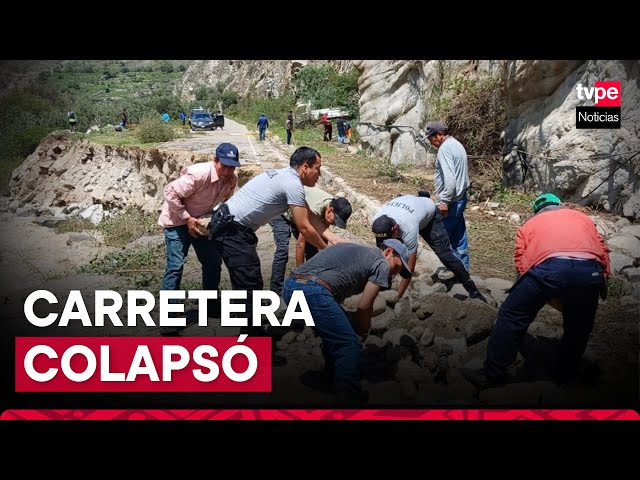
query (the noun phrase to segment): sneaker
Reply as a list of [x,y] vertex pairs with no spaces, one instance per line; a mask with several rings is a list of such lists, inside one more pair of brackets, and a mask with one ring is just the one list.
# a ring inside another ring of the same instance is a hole
[[455,274],[451,271],[447,269],[444,269],[438,273],[438,279],[442,281],[452,280],[455,276]]
[[504,385],[504,382],[501,382],[494,380],[487,376],[485,371],[483,368],[479,369],[462,368],[461,372],[464,377],[477,388],[480,390]]
[[483,302],[488,304],[488,302],[486,298],[477,290],[476,290],[472,292],[471,291],[469,295],[471,299],[477,299],[482,301]]

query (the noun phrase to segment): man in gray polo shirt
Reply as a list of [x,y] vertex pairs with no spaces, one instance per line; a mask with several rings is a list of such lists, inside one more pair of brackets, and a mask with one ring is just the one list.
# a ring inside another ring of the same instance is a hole
[[[309,211],[306,205],[304,186],[314,186],[320,174],[321,156],[315,149],[303,146],[294,151],[290,159],[290,167],[264,172],[251,179],[224,204],[219,205],[214,211],[209,227],[209,239],[213,240],[229,272],[233,290],[247,290],[246,315],[250,324],[252,319],[252,291],[263,290],[263,281],[259,256],[256,249],[258,240],[255,231],[275,217],[290,209],[296,224],[307,240],[319,249],[324,249],[327,245],[325,239],[333,243],[339,241],[339,237],[327,229],[326,225],[313,215],[309,215]],[[242,333],[253,335],[265,335],[265,331],[260,327],[249,326],[241,329]],[[273,354],[272,358],[274,366],[286,364],[286,358]]]
[[468,160],[466,151],[463,145],[449,133],[448,127],[441,122],[430,122],[425,129],[425,134],[431,145],[437,149],[434,184],[438,201],[437,206],[443,217],[443,223],[446,230],[455,255],[460,259],[467,270],[470,268],[469,251],[464,212],[467,202],[467,189],[470,183],[468,171]]
[[[455,276],[469,293],[470,298],[479,299],[486,302],[485,298],[478,290],[469,273],[458,257],[453,254],[449,238],[443,224],[442,214],[425,192],[421,196],[407,195],[397,197],[390,201],[375,214],[372,229],[379,244],[388,238],[401,238],[407,247],[409,254],[409,267],[412,273],[417,260],[418,236],[423,238],[442,262]],[[397,294],[402,297],[410,283],[410,279],[403,279],[400,283]]]
[[[407,248],[399,239],[387,239],[379,248],[353,243],[342,243],[321,251],[303,264],[295,268],[285,283],[283,294],[286,303],[290,302],[293,291],[302,290],[315,324],[313,329],[323,340],[322,346],[325,359],[325,371],[332,375],[339,401],[351,403],[365,403],[367,395],[361,388],[359,363],[362,349],[362,344],[359,336],[366,336],[370,328],[374,301],[381,288],[389,288],[394,275],[400,273],[403,278],[410,278]],[[340,304],[346,297],[362,293],[353,324],[349,320]]]

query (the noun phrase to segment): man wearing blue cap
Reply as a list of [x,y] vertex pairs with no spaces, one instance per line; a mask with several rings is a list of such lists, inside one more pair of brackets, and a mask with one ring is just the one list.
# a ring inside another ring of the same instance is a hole
[[[212,161],[196,163],[183,168],[179,178],[169,183],[164,189],[164,201],[158,223],[164,230],[167,257],[165,274],[162,283],[161,290],[179,290],[184,266],[186,262],[189,248],[192,245],[202,266],[202,288],[206,290],[217,290],[220,282],[221,266],[221,259],[214,246],[198,228],[198,217],[207,215],[215,205],[230,198],[237,184],[237,176],[235,169],[241,165],[238,159],[238,148],[230,143],[223,143],[218,146]],[[208,314],[213,317],[219,310],[219,303],[211,300],[208,305]],[[164,335],[177,335],[180,327],[163,327],[160,332]]]
[[[399,273],[404,278],[411,278],[407,247],[399,239],[387,239],[379,247],[350,243],[341,243],[321,251],[303,264],[295,268],[285,283],[283,294],[286,303],[290,302],[293,291],[302,290],[315,323],[314,330],[323,340],[322,346],[325,359],[325,372],[332,375],[339,401],[350,403],[365,403],[368,395],[361,389],[359,364],[362,348],[360,336],[366,336],[370,328],[374,301],[381,288],[390,288],[392,277]],[[345,298],[362,293],[352,325],[340,304]]]

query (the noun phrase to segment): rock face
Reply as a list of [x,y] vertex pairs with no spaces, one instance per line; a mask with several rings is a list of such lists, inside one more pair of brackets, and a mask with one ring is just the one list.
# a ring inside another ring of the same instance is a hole
[[[639,162],[630,161],[613,174],[615,169],[629,158],[626,152],[637,151],[640,144],[637,133],[640,126],[640,93],[637,82],[640,77],[640,62],[628,60],[584,61],[528,61],[509,61],[505,79],[509,120],[505,133],[507,152],[514,146],[530,153],[528,160],[532,168],[530,182],[542,190],[552,190],[568,201],[577,201],[588,195],[582,204],[600,205],[607,210],[613,210],[616,204],[626,217],[640,218],[640,199],[634,194],[640,186],[638,182]],[[593,87],[595,81],[620,81],[622,89],[621,112],[621,129],[576,129],[576,106],[594,105],[592,100],[578,100],[576,86]]]
[[[353,61],[359,71],[360,123],[358,130],[363,148],[369,153],[390,160],[391,164],[416,163],[432,167],[436,152],[422,137],[422,129],[430,119],[426,117],[427,103],[435,86],[447,91],[447,85],[438,85],[444,77],[451,84],[462,77],[469,78],[485,73],[502,81],[507,109],[507,124],[503,133],[505,183],[510,186],[522,183],[523,173],[520,159],[526,160],[531,167],[524,180],[534,189],[557,192],[565,201],[576,202],[586,196],[581,205],[596,205],[634,219],[640,218],[640,196],[636,193],[640,188],[640,161],[629,161],[613,174],[614,169],[630,158],[626,153],[639,150],[638,131],[640,127],[640,94],[637,83],[640,76],[640,62],[633,60],[566,60],[488,61],[398,60],[370,61]],[[622,93],[622,124],[620,129],[576,129],[576,106],[594,105],[592,100],[578,100],[576,87],[579,83],[586,87],[593,87],[595,81],[621,81]],[[507,155],[514,146],[526,153],[524,158]]]
[[307,65],[328,63],[334,66],[338,72],[348,71],[352,66],[351,61],[344,60],[221,60],[200,60],[193,63],[187,70],[183,78],[180,94],[184,100],[193,100],[195,90],[200,87],[212,87],[219,82],[225,85],[225,90],[235,91],[241,96],[245,96],[251,92],[259,97],[278,97],[293,90],[293,78],[300,69]]
[[359,85],[360,101],[360,122],[358,129],[362,145],[370,154],[384,158],[390,158],[392,166],[402,163],[421,163],[431,167],[435,159],[435,151],[422,137],[422,129],[428,120],[425,116],[428,98],[433,87],[441,76],[441,71],[446,69],[448,77],[473,74],[479,71],[497,75],[503,64],[498,61],[440,61],[418,60],[389,60],[381,61],[365,60],[352,62],[360,73]]

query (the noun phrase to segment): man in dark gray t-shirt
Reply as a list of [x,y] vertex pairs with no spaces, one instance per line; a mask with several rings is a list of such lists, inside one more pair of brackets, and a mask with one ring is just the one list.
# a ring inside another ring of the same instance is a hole
[[[381,288],[389,288],[394,275],[400,273],[403,278],[411,278],[406,247],[399,239],[388,239],[383,242],[380,248],[352,243],[341,243],[323,250],[303,264],[295,268],[285,283],[282,295],[288,304],[294,291],[299,290],[303,292],[315,324],[314,331],[323,339],[323,349],[326,365],[325,371],[332,372],[334,385],[340,401],[361,403],[365,401],[366,393],[361,389],[359,364],[362,347],[359,335],[366,335],[370,328],[374,301]],[[354,325],[350,322],[340,304],[346,297],[362,293],[355,316]]]

